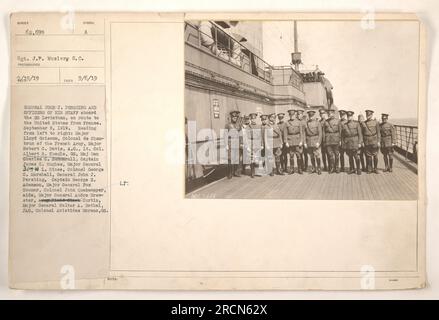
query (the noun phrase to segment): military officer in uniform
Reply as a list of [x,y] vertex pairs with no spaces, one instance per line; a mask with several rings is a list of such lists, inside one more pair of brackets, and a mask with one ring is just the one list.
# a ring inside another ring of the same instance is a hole
[[316,112],[312,110],[307,111],[309,120],[308,120],[304,129],[305,132],[306,142],[304,146],[306,151],[310,154],[312,169],[311,173],[315,173],[316,171],[319,176],[321,173],[321,153],[320,149],[322,140],[322,128],[320,123],[314,116]]
[[272,130],[266,132],[268,137],[272,139],[272,149],[274,157],[276,169],[276,173],[279,175],[283,175],[285,174],[282,169],[281,164],[281,160],[282,150],[284,142],[284,136],[283,131],[280,126],[276,122],[276,115],[277,114],[273,113],[269,115],[269,124]]
[[370,110],[366,110],[366,121],[362,125],[362,131],[367,161],[367,170],[368,174],[373,172],[377,174],[379,173],[377,168],[378,164],[378,150],[380,146],[380,139],[381,141],[380,132],[380,128],[379,124],[373,117],[374,111]]
[[243,146],[243,152],[242,169],[242,173],[245,173],[245,169],[247,165],[250,165],[250,172],[251,170],[251,162],[252,152],[251,148],[252,142],[252,136],[251,138],[252,132],[250,126],[250,118],[247,114],[242,116],[243,121],[242,123],[241,130]]
[[[345,147],[342,139],[340,147],[340,171],[343,172],[344,172],[345,164]],[[339,110],[340,122],[342,126],[347,122],[346,115],[347,115],[345,110]]]
[[[324,171],[328,171],[327,160],[327,154],[325,146],[322,139],[321,148],[321,153],[323,165],[323,169]],[[327,114],[326,110],[322,109],[319,110],[320,118],[320,122],[322,129],[324,123],[327,119]]]
[[270,176],[274,176],[273,165],[273,149],[272,128],[269,122],[269,115],[261,115],[260,117],[262,122],[261,126],[262,142],[262,152],[264,159],[265,170]]
[[385,167],[384,172],[392,172],[393,168],[393,149],[396,143],[396,134],[394,126],[388,122],[388,114],[382,114],[382,121],[380,125],[381,145],[381,151],[383,155],[384,159]]
[[258,115],[259,114],[252,112],[254,113],[249,113],[250,121],[250,125],[255,126],[257,126],[256,120]]
[[251,177],[254,178],[255,174],[255,169],[259,159],[261,151],[262,143],[261,127],[256,123],[257,113],[249,113],[250,122],[248,126],[250,130],[250,145],[251,143],[250,165]]
[[335,172],[338,173],[340,172],[339,165],[339,150],[341,142],[341,129],[340,120],[335,117],[334,113],[335,111],[331,109],[329,112],[329,118],[324,122],[323,131],[323,140],[328,154],[329,160],[329,169],[328,173],[330,174]]
[[[359,157],[360,155],[361,170],[364,172],[366,172],[366,157],[364,149],[364,141],[362,145],[360,148],[360,152]],[[359,116],[358,114],[358,123],[360,124],[360,128],[362,128],[362,124],[363,126],[365,119],[364,121],[364,117],[361,113]]]
[[233,176],[240,177],[240,166],[242,163],[242,142],[241,127],[238,121],[240,112],[235,110],[230,112],[230,122],[226,124],[224,132],[224,139],[228,156],[228,176],[229,180]]
[[[304,138],[303,126],[298,114],[296,111],[291,109],[287,111],[291,119],[288,120],[284,129],[284,137],[290,158],[290,169],[289,174],[294,174],[294,156],[296,156],[298,171],[299,174],[302,174],[302,170],[303,162],[302,158]],[[295,113],[297,115],[295,118]]]
[[360,162],[360,149],[362,145],[363,141],[362,135],[362,131],[359,123],[353,119],[354,112],[350,111],[347,111],[347,121],[344,123],[342,123],[342,143],[348,156],[349,160],[349,169],[348,174],[355,173],[355,167],[357,175],[361,175]]
[[[308,153],[305,146],[303,144],[302,163],[302,170],[306,172],[307,171],[308,163]],[[303,110],[299,109],[297,111],[298,115],[298,119],[301,121],[303,129],[306,127],[307,120],[306,115],[305,115]],[[303,143],[305,143],[305,132],[304,134],[304,138]]]
[[[287,149],[285,145],[285,140],[284,143],[282,147],[282,153],[280,158],[282,171],[284,173],[288,172],[287,171],[287,165],[288,159],[287,155],[288,153]],[[278,113],[277,115],[278,119],[278,123],[277,123],[282,133],[283,132],[286,125],[286,121],[284,120],[285,114],[286,113]]]

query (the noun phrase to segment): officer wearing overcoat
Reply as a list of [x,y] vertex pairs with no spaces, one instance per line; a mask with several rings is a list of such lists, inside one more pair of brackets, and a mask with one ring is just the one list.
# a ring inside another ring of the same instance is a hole
[[228,176],[229,180],[233,176],[240,177],[240,167],[242,164],[242,152],[243,144],[241,130],[242,129],[238,121],[240,112],[236,110],[230,112],[230,121],[226,124],[224,132],[224,140],[228,156]]
[[312,110],[307,111],[309,120],[308,120],[304,129],[306,138],[305,149],[308,152],[311,159],[312,171],[310,172],[315,174],[316,170],[319,176],[321,173],[321,154],[320,149],[323,135],[322,134],[322,128],[320,122],[314,118],[316,111]]
[[393,168],[393,149],[396,144],[396,134],[394,126],[388,122],[388,114],[382,114],[382,121],[380,125],[381,143],[381,151],[384,158],[385,168],[384,172],[392,172]]
[[359,175],[361,175],[360,160],[360,149],[363,143],[362,131],[359,123],[353,119],[354,111],[347,111],[346,113],[348,118],[346,122],[342,124],[342,143],[347,154],[349,159],[349,169],[348,174],[355,173],[354,164],[355,162],[356,172]]

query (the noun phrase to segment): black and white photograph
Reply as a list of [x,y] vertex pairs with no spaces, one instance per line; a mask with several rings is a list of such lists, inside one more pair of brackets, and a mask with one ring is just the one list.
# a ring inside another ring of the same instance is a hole
[[348,20],[230,21],[186,21],[184,34],[185,74],[185,186],[186,198],[215,199],[298,199],[321,200],[418,200],[418,168],[419,46],[420,30],[419,21],[370,20],[366,19],[353,21]]

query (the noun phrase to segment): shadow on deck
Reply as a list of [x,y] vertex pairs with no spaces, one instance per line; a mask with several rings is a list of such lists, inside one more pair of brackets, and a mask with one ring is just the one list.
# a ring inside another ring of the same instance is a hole
[[301,175],[297,174],[281,176],[277,175],[273,177],[269,176],[257,177],[253,179],[246,175],[239,178],[221,179],[190,193],[185,196],[189,198],[212,199],[295,199],[318,200],[418,200],[418,175],[406,162],[401,156],[396,154],[392,173],[384,173],[380,168],[380,174],[364,174],[360,175],[343,173],[330,175],[323,171],[321,175],[305,173]]

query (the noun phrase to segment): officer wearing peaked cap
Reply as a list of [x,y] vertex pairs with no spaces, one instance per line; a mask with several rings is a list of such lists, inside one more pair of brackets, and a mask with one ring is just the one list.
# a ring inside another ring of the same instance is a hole
[[298,174],[302,174],[302,162],[303,144],[305,139],[303,130],[303,126],[301,120],[299,120],[298,116],[294,117],[299,114],[299,112],[292,109],[288,111],[290,118],[287,122],[284,131],[285,143],[287,149],[290,156],[290,165],[289,174],[294,174],[294,157],[296,157],[298,170]]
[[258,113],[253,112],[251,113],[249,113],[249,115],[251,123],[255,122],[253,123],[256,124],[256,121],[255,121],[258,115],[256,114]]
[[[343,172],[344,172],[345,164],[345,147],[343,139],[342,139],[340,147],[340,171]],[[339,110],[340,122],[341,126],[342,126],[347,123],[347,111],[343,110]]]
[[329,158],[329,162],[328,173],[330,174],[335,172],[338,173],[340,172],[339,165],[339,149],[341,142],[341,127],[340,120],[336,118],[334,114],[335,110],[329,109],[329,118],[324,122],[323,129],[323,138]]
[[240,177],[240,167],[242,163],[242,142],[241,127],[238,121],[240,112],[236,110],[230,111],[230,121],[226,124],[224,132],[224,140],[226,147],[228,158],[228,176],[229,180],[233,176]]
[[[365,152],[364,141],[362,145],[360,148],[360,160],[362,172],[366,172],[366,156]],[[363,115],[359,113],[358,118],[358,122],[360,126],[361,129],[363,125],[365,120]]]
[[273,140],[271,136],[272,129],[269,120],[269,115],[260,115],[261,122],[262,148],[262,157],[264,158],[264,162],[265,170],[270,176],[274,176],[273,167],[273,150],[272,152],[273,144]]
[[[269,128],[265,131],[268,141],[266,142],[272,143],[271,149],[273,154],[270,154],[270,148],[266,151],[271,158],[269,158],[272,166],[272,158],[274,155],[274,160],[276,167],[276,173],[280,175],[284,174],[281,167],[281,161],[282,149],[284,141],[284,135],[282,130],[280,126],[276,122],[276,115],[277,114],[273,113],[269,115]],[[275,173],[273,171],[269,171],[271,176]]]
[[312,110],[307,111],[309,119],[306,123],[306,125],[304,129],[305,133],[305,150],[309,153],[311,160],[312,169],[311,173],[317,172],[320,176],[321,172],[321,154],[320,150],[322,138],[322,128],[320,122],[314,118],[316,111]]
[[[304,144],[303,146],[302,161],[302,169],[303,171],[307,171],[308,163],[308,153]],[[304,110],[299,109],[298,111],[297,109],[297,116],[300,121],[301,121],[303,128],[304,131],[307,123],[307,116],[308,115],[304,114]],[[305,140],[306,136],[305,135],[305,130],[303,139],[304,137],[303,143],[305,144]]]
[[242,172],[245,172],[245,169],[246,165],[250,163],[250,151],[251,139],[250,134],[251,136],[250,127],[250,119],[249,115],[242,115],[241,134],[242,137],[243,151]]
[[250,122],[248,125],[250,140],[250,175],[253,179],[255,175],[255,169],[261,155],[262,146],[262,142],[261,127],[256,123],[257,113],[249,113]]
[[396,143],[396,134],[394,126],[388,122],[389,114],[382,114],[382,121],[380,125],[381,143],[381,151],[383,155],[385,166],[384,172],[392,172],[393,168],[393,149]]
[[[285,174],[287,171],[287,163],[288,159],[287,155],[288,153],[287,149],[285,145],[285,141],[283,141],[283,145],[281,149],[282,151],[282,155],[281,153],[280,159],[282,174]],[[286,122],[284,119],[285,115],[286,114],[282,112],[277,114],[278,119],[278,123],[277,124],[283,135],[284,129],[285,131]]]
[[[328,170],[328,164],[327,166],[328,161],[328,157],[323,139],[322,138],[321,149],[321,156],[323,164],[323,170],[326,171]],[[326,110],[324,109],[320,109],[319,111],[320,119],[320,123],[323,131],[323,125],[326,120],[327,120],[328,116],[328,114]]]
[[362,131],[365,148],[365,151],[367,159],[367,171],[369,174],[373,172],[378,174],[378,150],[380,146],[381,140],[381,136],[379,124],[373,117],[374,110],[366,109],[366,121],[363,122],[362,127]]
[[360,149],[363,142],[362,131],[359,123],[353,119],[354,112],[350,111],[347,111],[347,121],[342,124],[342,139],[344,147],[349,159],[349,169],[348,174],[351,174],[355,172],[354,166],[356,169],[356,173],[361,176],[360,159]]

